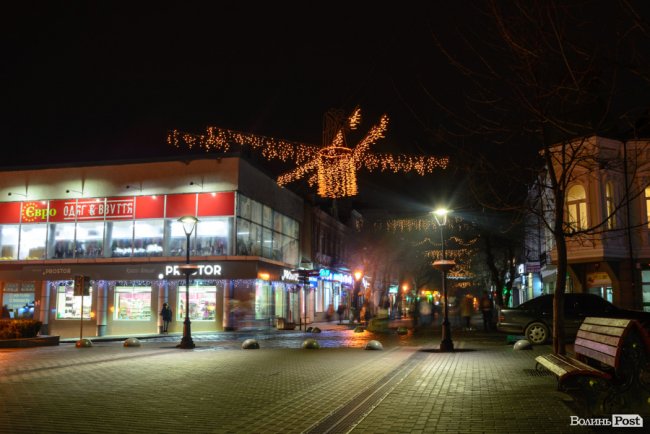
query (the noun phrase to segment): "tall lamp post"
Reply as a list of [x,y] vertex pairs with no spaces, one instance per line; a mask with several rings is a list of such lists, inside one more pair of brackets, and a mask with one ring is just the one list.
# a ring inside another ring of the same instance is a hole
[[447,216],[450,211],[440,208],[433,212],[435,220],[440,229],[442,246],[441,255],[441,259],[434,262],[433,267],[442,272],[442,286],[444,301],[444,317],[442,325],[442,333],[440,347],[440,352],[454,352],[454,345],[451,336],[451,332],[448,314],[448,297],[446,285],[446,273],[455,266],[455,262],[452,260],[447,260],[445,254],[445,249],[444,228],[447,222]]
[[354,309],[354,319],[360,323],[361,322],[360,313],[361,306],[359,305],[359,301],[361,290],[361,280],[363,276],[363,272],[359,270],[354,272],[354,277],[355,281],[353,295],[352,306]]
[[183,329],[183,336],[181,341],[177,346],[178,348],[185,349],[193,349],[195,346],[191,334],[191,323],[189,317],[189,310],[190,305],[189,300],[189,277],[197,272],[199,266],[190,264],[190,237],[196,226],[198,219],[193,216],[183,216],[177,220],[182,223],[183,229],[186,235],[186,263],[178,267],[186,275],[186,283],[185,287],[186,291],[185,310],[185,317]]

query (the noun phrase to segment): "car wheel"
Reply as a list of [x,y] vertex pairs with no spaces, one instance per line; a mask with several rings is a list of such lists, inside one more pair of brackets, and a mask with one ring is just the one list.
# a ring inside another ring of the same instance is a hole
[[525,333],[526,338],[533,344],[543,344],[548,340],[549,336],[549,331],[546,325],[540,322],[534,322],[527,326]]

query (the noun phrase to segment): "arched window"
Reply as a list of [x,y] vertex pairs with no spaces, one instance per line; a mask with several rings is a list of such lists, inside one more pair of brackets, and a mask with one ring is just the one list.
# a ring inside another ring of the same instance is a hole
[[608,181],[605,185],[605,202],[606,208],[607,228],[611,230],[616,228],[617,224],[616,220],[616,216],[614,202],[613,186],[612,182]]
[[580,185],[574,185],[568,189],[566,198],[567,206],[567,213],[566,220],[568,225],[572,230],[577,231],[586,229],[588,227],[587,216],[587,205],[585,189]]

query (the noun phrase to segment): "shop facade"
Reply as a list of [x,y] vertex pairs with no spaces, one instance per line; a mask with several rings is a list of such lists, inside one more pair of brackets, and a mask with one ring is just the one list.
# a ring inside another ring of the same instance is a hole
[[[226,330],[232,328],[273,326],[278,317],[287,317],[293,309],[297,283],[285,277],[300,261],[300,229],[303,201],[239,158],[183,162],[138,163],[110,166],[20,171],[0,174],[3,184],[23,182],[30,187],[7,187],[24,193],[3,196],[24,197],[21,201],[0,200],[0,300],[13,317],[33,317],[43,322],[43,332],[68,337],[79,336],[81,326],[86,336],[124,334],[155,333],[159,331],[161,303],[169,302],[175,314],[170,331],[181,331],[185,312],[185,276],[177,270],[185,261],[187,239],[178,218],[185,215],[196,216],[199,220],[190,240],[190,261],[199,267],[199,272],[191,277],[189,314],[195,331]],[[74,276],[86,276],[90,283],[86,297],[74,293]],[[75,174],[85,179],[80,191],[67,188]],[[132,185],[139,186],[135,195]],[[124,182],[128,175],[132,184]]]
[[[162,324],[159,313],[163,303],[168,302],[174,312],[169,332],[181,332],[185,313],[186,288],[185,277],[178,272],[179,263],[145,262],[121,264],[27,265],[2,272],[2,280],[12,288],[21,284],[25,289],[20,295],[34,305],[32,317],[43,322],[42,334],[55,334],[64,337],[79,337],[81,327],[85,337],[92,336],[158,333]],[[190,315],[194,331],[216,331],[232,329],[273,327],[277,318],[285,316],[289,309],[286,295],[294,292],[295,283],[282,281],[283,267],[264,261],[221,260],[217,261],[195,261],[200,270],[191,278],[189,287]],[[87,295],[76,295],[74,288],[74,276],[86,276],[90,281]],[[4,290],[2,295],[5,302],[17,292]]]

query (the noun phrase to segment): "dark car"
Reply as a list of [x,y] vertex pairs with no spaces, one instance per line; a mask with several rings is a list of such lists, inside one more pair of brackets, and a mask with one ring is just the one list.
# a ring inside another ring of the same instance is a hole
[[[541,344],[549,340],[551,335],[553,316],[553,295],[543,295],[523,303],[517,307],[511,308],[504,308],[500,310],[497,326],[497,330],[504,333],[523,335],[533,344]],[[630,310],[619,308],[597,295],[586,293],[566,293],[565,298],[564,315],[565,337],[569,340],[574,339],[581,324],[586,317],[592,316],[597,317],[638,319],[646,329],[650,326],[650,312]]]

